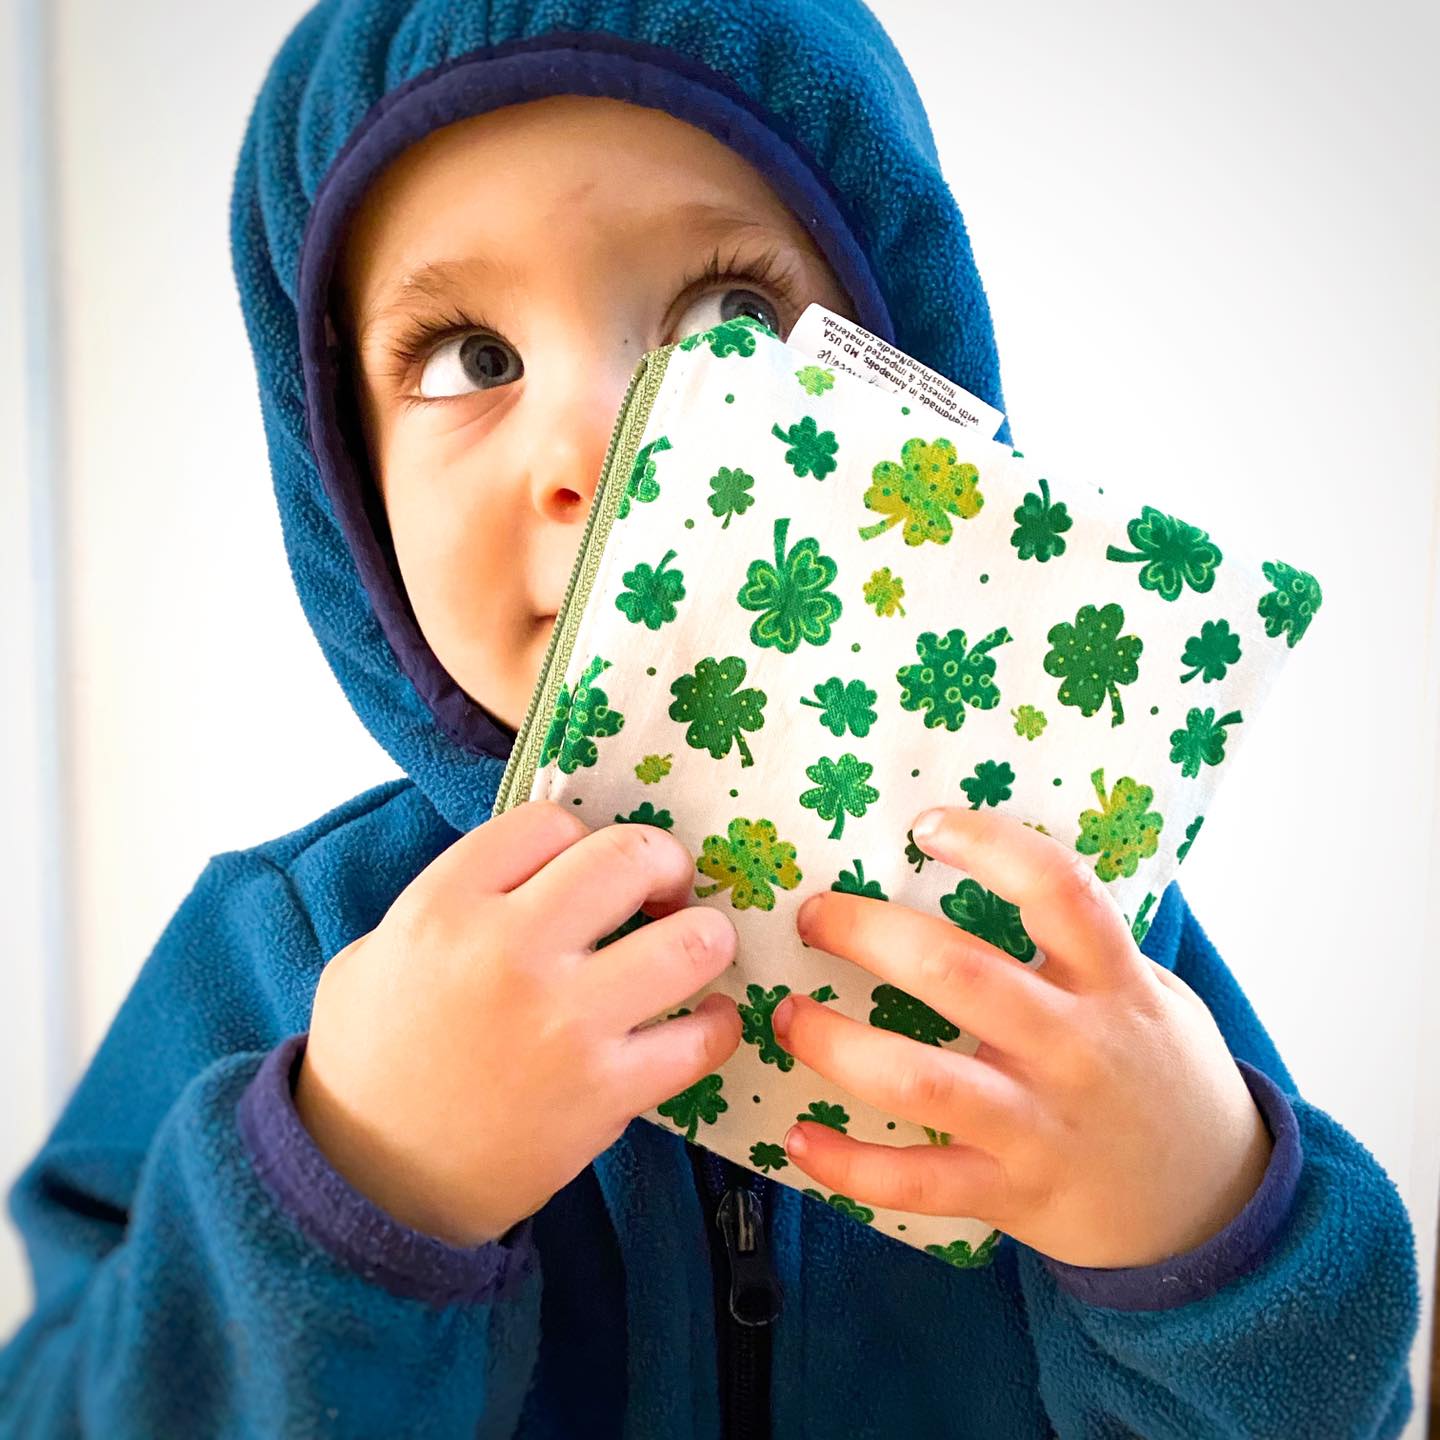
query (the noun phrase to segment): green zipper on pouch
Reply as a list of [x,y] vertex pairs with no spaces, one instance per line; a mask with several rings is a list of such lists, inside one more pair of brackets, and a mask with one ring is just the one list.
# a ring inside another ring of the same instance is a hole
[[540,762],[543,743],[608,537],[636,461],[637,451],[677,343],[645,353],[632,374],[615,423],[562,605],[558,612],[538,678],[499,785],[494,810],[497,814],[527,800]]

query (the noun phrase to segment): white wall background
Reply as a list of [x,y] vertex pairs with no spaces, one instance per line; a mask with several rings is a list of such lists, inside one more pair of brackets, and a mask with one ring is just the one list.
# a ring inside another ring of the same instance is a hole
[[[1249,995],[1305,1094],[1362,1139],[1397,1182],[1415,1218],[1428,1304],[1414,1365],[1421,1435],[1440,1173],[1440,986],[1434,977],[1440,662],[1435,626],[1440,447],[1440,100],[1430,70],[1440,49],[1440,12],[1429,4],[1224,0],[1203,9],[1112,0],[950,6],[874,0],[917,78],[991,298],[1016,442],[1060,470],[1098,478],[1095,459],[1118,434],[1129,442],[1109,473],[1218,533],[1251,534],[1321,577],[1326,605],[1237,760],[1182,878],[1191,904]],[[394,772],[332,681],[291,588],[268,474],[253,374],[228,264],[227,194],[245,118],[269,58],[304,6],[269,0],[222,12],[168,0],[6,0],[6,69],[39,75],[35,86],[0,86],[0,192],[22,199],[0,213],[0,671],[4,676],[2,864],[9,882],[0,977],[0,1178],[7,1184],[34,1150],[163,926],[210,854],[280,834]],[[30,1303],[14,1235],[0,1227],[0,1335]],[[52,708],[42,681],[52,653],[60,685]],[[59,324],[44,323],[47,269]]]

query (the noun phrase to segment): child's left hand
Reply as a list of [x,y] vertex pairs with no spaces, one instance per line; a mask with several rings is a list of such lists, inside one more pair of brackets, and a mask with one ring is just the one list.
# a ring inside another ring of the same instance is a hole
[[1255,1193],[1266,1170],[1274,1141],[1208,1007],[1186,983],[1141,953],[1119,908],[1089,864],[1066,846],[1002,812],[944,808],[933,831],[914,838],[935,859],[961,867],[981,884],[1019,907],[1025,929],[1047,958],[1037,972],[944,919],[877,899],[829,891],[808,898],[796,920],[806,942],[851,960],[922,1001],[981,1042],[973,1057],[855,1021],[799,994],[787,997],[773,1015],[776,1037],[797,1059],[878,1109],[952,1135],[952,1144],[897,1147],[859,1142],[819,1123],[796,1124],[785,1138],[788,1157],[823,1186],[859,1201],[912,1212],[980,1219],[1056,1260],[1085,1267],[1140,1267],[1192,1249],[1227,1226]]

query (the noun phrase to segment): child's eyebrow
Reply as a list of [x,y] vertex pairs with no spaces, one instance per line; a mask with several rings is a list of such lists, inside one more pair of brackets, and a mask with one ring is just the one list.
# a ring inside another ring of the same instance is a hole
[[[476,255],[463,258],[434,260],[408,272],[360,317],[356,342],[362,349],[370,332],[387,320],[412,312],[421,298],[441,304],[454,300],[478,283],[518,287],[519,270],[499,257]],[[758,218],[710,202],[696,201],[670,208],[659,214],[647,212],[634,223],[633,230],[653,242],[657,228],[674,232],[676,236],[702,244],[737,238],[747,230],[784,246],[804,261],[809,258],[776,226]]]

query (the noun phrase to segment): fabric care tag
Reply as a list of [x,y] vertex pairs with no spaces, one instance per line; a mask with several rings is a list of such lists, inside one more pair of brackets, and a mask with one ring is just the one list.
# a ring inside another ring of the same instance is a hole
[[1003,413],[852,321],[817,303],[808,305],[784,342],[824,364],[858,376],[891,393],[904,393],[922,403],[954,425],[981,430],[987,438],[993,438],[1005,418]]

